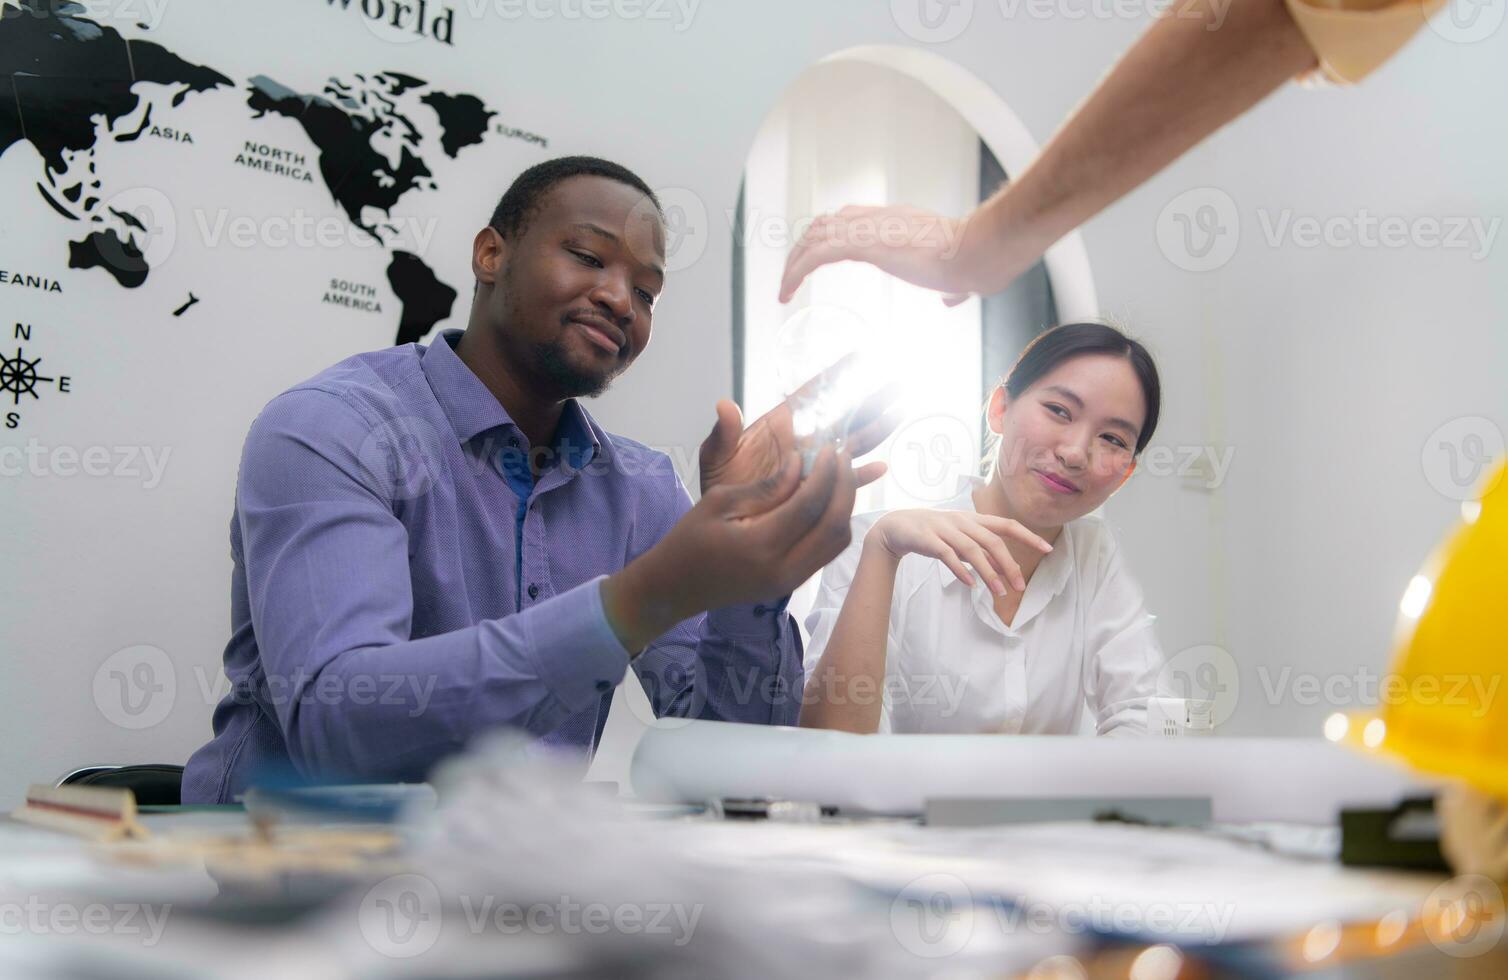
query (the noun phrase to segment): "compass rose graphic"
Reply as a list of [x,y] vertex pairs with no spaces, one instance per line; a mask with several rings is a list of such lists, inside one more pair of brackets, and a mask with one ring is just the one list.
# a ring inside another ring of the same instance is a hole
[[43,358],[29,360],[24,357],[22,349],[18,346],[14,360],[0,355],[0,392],[12,393],[15,405],[19,405],[22,394],[30,394],[35,400],[40,398],[36,391],[36,387],[39,382],[54,382],[55,378],[40,375],[36,367]]

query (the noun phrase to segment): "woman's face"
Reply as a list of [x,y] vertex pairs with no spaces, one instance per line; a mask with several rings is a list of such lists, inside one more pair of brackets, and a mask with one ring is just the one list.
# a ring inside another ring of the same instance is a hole
[[1145,397],[1135,372],[1127,358],[1105,354],[1087,354],[1068,359],[1044,375],[1013,400],[1000,384],[993,393],[988,412],[989,426],[1002,436],[994,479],[1014,517],[1033,527],[1052,528],[1087,514],[1102,504],[1124,481],[1134,464],[1134,448],[1146,415]]

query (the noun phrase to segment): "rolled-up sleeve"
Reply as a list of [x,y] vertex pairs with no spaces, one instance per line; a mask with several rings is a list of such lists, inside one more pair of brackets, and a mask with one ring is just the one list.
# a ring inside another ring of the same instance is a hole
[[362,462],[363,447],[376,427],[357,406],[333,391],[304,388],[281,394],[260,413],[246,440],[237,487],[237,507],[251,615],[261,668],[260,697],[275,715],[293,763],[306,777],[421,780],[431,765],[486,730],[508,725],[542,735],[620,681],[629,659],[604,618],[596,579],[515,614],[442,634],[412,638],[413,600],[406,528]]
[[[1319,60],[1321,73],[1330,81],[1346,84],[1358,82],[1390,58],[1409,41],[1443,4],[1445,0],[1285,0],[1290,14]],[[1479,10],[1476,16],[1486,16]]]

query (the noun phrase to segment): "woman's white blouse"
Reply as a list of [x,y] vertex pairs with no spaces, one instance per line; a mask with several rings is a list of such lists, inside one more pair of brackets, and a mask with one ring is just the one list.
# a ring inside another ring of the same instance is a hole
[[[870,693],[858,685],[834,687],[840,696],[883,697],[879,732],[1074,734],[1086,729],[1085,708],[1092,712],[1093,730],[1099,734],[1142,734],[1145,730],[1147,697],[1154,695],[1163,657],[1141,591],[1122,562],[1114,535],[1099,517],[1087,517],[1069,522],[1031,577],[1011,627],[995,613],[991,593],[978,576],[972,589],[959,582],[939,560],[907,554],[899,564],[890,615],[886,675],[882,691]],[[823,571],[817,596],[806,622],[811,638],[805,657],[806,677],[812,678],[833,630],[858,565],[865,534],[884,512],[854,517],[852,544]],[[958,495],[937,509],[973,511],[972,490],[981,480],[970,479]]]

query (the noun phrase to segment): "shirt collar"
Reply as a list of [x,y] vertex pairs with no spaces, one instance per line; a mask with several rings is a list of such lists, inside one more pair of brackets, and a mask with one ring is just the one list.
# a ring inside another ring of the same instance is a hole
[[[1073,521],[1065,524],[1051,552],[1043,557],[1028,583],[1027,591],[1009,630],[1017,630],[1042,610],[1066,585],[1073,568]],[[960,479],[958,494],[940,505],[937,509],[976,511],[973,499],[973,490],[985,482],[981,477],[965,476]],[[998,624],[999,619],[994,612],[992,597],[983,581],[976,576],[976,584],[972,591],[974,604],[982,616],[986,614]],[[966,588],[941,561],[931,563],[942,589]]]
[[[481,433],[502,426],[515,426],[511,416],[493,394],[459,357],[454,348],[463,333],[460,329],[442,331],[421,356],[421,366],[433,392],[460,442],[465,443]],[[573,468],[582,468],[602,450],[603,443],[596,424],[577,399],[569,399],[565,404],[556,432],[556,443],[564,449],[565,461]]]

